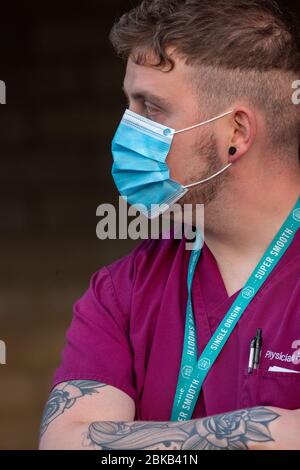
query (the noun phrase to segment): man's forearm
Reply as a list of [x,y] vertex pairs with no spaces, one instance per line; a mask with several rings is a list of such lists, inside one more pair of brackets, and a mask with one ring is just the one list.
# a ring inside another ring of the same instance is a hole
[[155,450],[153,449],[172,450],[250,450],[254,448],[266,449],[275,448],[272,444],[275,440],[272,434],[272,423],[280,419],[279,409],[265,407],[256,407],[200,419],[196,419],[188,421],[166,422],[143,421],[125,422],[94,422],[87,426],[86,431],[83,435],[82,446],[87,448],[115,450],[140,449]]
[[58,425],[52,423],[41,438],[40,449],[70,449],[101,450],[128,450],[132,449],[147,450],[268,450],[300,450],[300,410],[287,410],[278,408],[258,406],[253,408],[240,410],[204,418],[181,422],[138,421],[129,422],[107,421],[84,422],[66,421]]

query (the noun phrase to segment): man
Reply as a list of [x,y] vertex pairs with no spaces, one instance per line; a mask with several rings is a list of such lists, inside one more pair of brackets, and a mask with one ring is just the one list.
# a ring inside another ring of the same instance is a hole
[[[299,144],[300,112],[292,97],[295,83],[300,76],[300,58],[292,28],[273,1],[231,0],[145,0],[115,23],[110,37],[117,51],[127,62],[124,90],[128,98],[131,119],[176,130],[191,129],[174,135],[166,160],[172,181],[190,188],[180,199],[180,203],[205,204],[205,240],[192,280],[190,305],[187,285],[191,252],[186,250],[184,240],[146,240],[129,255],[94,274],[89,289],[76,304],[61,364],[56,373],[42,423],[40,448],[108,449],[300,449],[300,275]],[[196,368],[182,365],[185,344],[201,359]],[[187,302],[194,315],[195,327],[184,342]],[[118,153],[115,149],[115,182],[120,184]],[[261,282],[258,290],[247,282],[255,271],[254,285]],[[212,360],[203,356],[209,343]],[[142,138],[135,128],[133,145]],[[133,186],[140,173],[129,177]],[[240,298],[242,307],[233,307]],[[271,245],[269,256],[262,258]]]

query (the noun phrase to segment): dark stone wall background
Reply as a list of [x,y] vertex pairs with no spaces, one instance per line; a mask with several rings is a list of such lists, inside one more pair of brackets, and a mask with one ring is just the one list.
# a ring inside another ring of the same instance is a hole
[[[39,421],[54,369],[58,364],[66,329],[71,319],[73,303],[87,287],[91,274],[102,266],[128,253],[135,243],[127,241],[99,241],[96,237],[96,207],[103,202],[116,202],[118,195],[110,175],[111,165],[110,142],[125,106],[121,86],[125,67],[115,55],[108,41],[107,36],[114,19],[139,2],[124,0],[94,0],[63,2],[30,0],[26,2],[1,3],[0,54],[0,80],[5,80],[7,87],[7,104],[0,108],[0,337],[7,344],[7,364],[0,367],[0,449],[28,449],[37,447]],[[284,5],[292,8],[293,2],[284,1]]]

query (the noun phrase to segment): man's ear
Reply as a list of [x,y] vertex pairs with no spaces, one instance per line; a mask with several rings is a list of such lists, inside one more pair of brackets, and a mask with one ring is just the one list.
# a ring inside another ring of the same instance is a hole
[[245,106],[240,106],[233,112],[232,127],[232,138],[229,144],[229,150],[231,147],[236,149],[235,153],[233,150],[229,153],[229,163],[232,163],[236,161],[250,149],[255,139],[257,130],[257,121],[254,112],[249,108]]

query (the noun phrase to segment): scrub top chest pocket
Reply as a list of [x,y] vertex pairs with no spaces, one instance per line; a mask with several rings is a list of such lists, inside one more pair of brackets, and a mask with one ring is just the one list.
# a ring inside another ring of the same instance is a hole
[[[244,370],[242,390],[242,407],[246,408],[258,406],[271,406],[286,409],[300,409],[300,374],[291,372],[273,372],[269,370],[258,369],[249,374],[247,370]],[[300,368],[298,364],[297,369],[300,373]],[[293,370],[296,370],[295,365]]]
[[[262,350],[260,355],[258,368],[254,368],[249,374],[249,368],[244,367],[243,372],[241,394],[242,407],[245,408],[257,406],[271,406],[286,409],[300,409],[300,365],[299,348],[300,342],[293,339],[296,331],[298,330],[297,325],[299,316],[293,310],[291,314],[286,316],[284,321],[277,330],[276,327],[276,318],[262,329],[263,333]],[[286,334],[281,334],[282,330]]]

